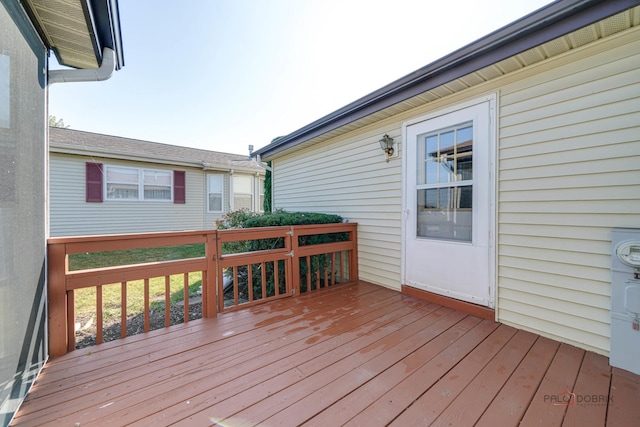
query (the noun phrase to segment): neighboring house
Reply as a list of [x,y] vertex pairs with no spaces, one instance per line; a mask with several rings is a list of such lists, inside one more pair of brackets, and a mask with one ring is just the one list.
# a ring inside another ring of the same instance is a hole
[[50,236],[65,236],[189,230],[214,228],[215,221],[227,212],[244,208],[253,211],[262,211],[265,169],[247,156],[177,146],[60,128],[50,128]]
[[[640,229],[640,1],[557,1],[500,29],[260,149],[253,154],[272,162],[273,208],[336,213],[358,224],[359,277],[363,280],[459,306],[486,307],[498,321],[609,356],[611,350],[612,231],[615,227]],[[640,370],[640,332],[626,342],[635,353],[635,369]],[[388,162],[381,147],[384,134],[394,139]]]
[[[123,65],[117,0],[0,0],[0,425],[7,425],[47,359],[46,282],[47,196],[46,192],[47,168],[47,85],[55,82],[104,80]],[[50,50],[56,54],[58,62],[78,69],[59,71],[47,70]]]

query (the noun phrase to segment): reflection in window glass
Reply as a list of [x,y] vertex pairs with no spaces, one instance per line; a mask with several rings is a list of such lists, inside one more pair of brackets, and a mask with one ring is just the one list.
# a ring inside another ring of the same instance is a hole
[[417,222],[417,237],[423,237],[461,241],[472,241],[472,186],[461,186],[459,187],[447,187],[418,190]]
[[264,178],[260,178],[259,181],[259,204],[258,209],[261,213],[264,210],[265,184]]
[[252,211],[253,209],[253,193],[252,189],[253,177],[249,175],[233,175],[233,196],[234,203],[233,210],[246,209]]
[[172,201],[172,171],[152,170],[122,167],[106,166],[106,199],[111,200],[147,200],[168,201]]
[[208,212],[223,212],[223,174],[209,174],[208,177]]
[[172,173],[168,171],[162,171],[144,170],[144,200],[171,200],[172,177]]
[[444,132],[440,134],[440,142],[439,147],[441,152],[450,150],[454,145],[455,143],[455,133],[452,129],[451,131]]
[[473,161],[473,128],[470,122],[443,129],[424,136],[424,143],[418,146],[417,236],[421,237],[461,241],[472,241]]

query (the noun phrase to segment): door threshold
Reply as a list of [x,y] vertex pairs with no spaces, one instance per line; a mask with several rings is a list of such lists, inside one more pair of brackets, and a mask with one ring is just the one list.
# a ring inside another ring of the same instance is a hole
[[481,318],[495,321],[495,310],[475,304],[459,300],[430,292],[409,286],[403,285],[401,287],[401,292],[406,295],[446,307],[452,308],[461,312]]

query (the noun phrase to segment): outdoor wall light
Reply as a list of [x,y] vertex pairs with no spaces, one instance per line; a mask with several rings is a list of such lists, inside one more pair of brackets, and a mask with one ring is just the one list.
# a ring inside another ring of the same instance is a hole
[[381,148],[386,154],[386,162],[389,162],[389,158],[394,154],[394,150],[393,145],[394,140],[386,134],[385,134],[379,142]]

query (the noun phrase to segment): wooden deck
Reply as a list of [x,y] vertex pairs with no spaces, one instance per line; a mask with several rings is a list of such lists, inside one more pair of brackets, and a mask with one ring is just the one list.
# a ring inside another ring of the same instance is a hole
[[49,362],[11,425],[21,426],[164,425],[197,426],[201,425],[328,426],[346,425],[379,426],[445,425],[468,426],[640,426],[640,377],[608,366],[608,358],[532,334],[409,297],[374,285],[361,283],[339,286],[306,295],[278,301],[73,352]]

